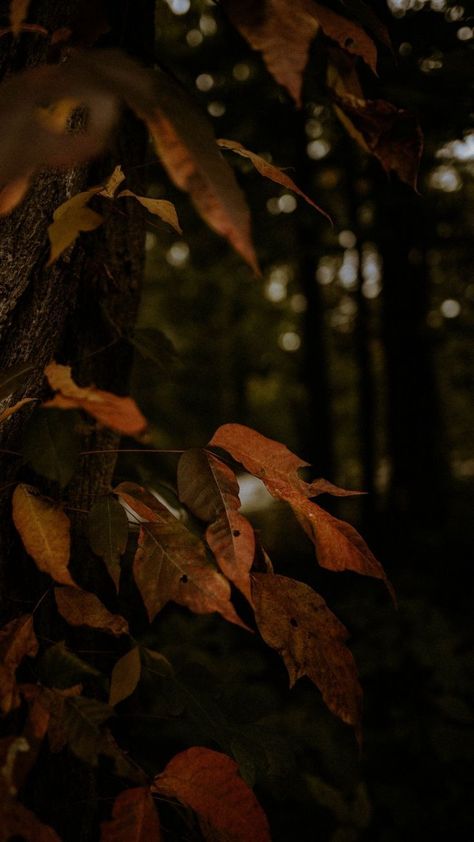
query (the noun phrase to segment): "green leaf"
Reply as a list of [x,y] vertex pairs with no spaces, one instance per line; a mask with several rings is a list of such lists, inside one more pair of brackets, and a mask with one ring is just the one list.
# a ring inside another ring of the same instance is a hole
[[101,498],[95,503],[90,511],[87,524],[89,543],[94,553],[103,559],[118,591],[119,586],[120,572],[120,556],[125,552],[128,538],[128,521],[125,511],[114,495],[108,495]]
[[160,369],[164,369],[176,360],[177,353],[172,342],[162,331],[149,327],[135,328],[128,338],[130,342],[144,359],[147,359],[155,363]]
[[19,389],[23,385],[27,382],[29,374],[37,368],[30,363],[22,362],[0,372],[0,401],[8,397]]
[[38,409],[33,415],[25,431],[23,445],[23,458],[38,474],[58,483],[62,487],[66,486],[71,479],[77,467],[80,451],[80,437],[76,430],[80,415],[74,411],[66,412],[54,409]]
[[42,684],[51,687],[62,689],[68,688],[84,679],[88,677],[101,675],[99,671],[68,650],[63,640],[50,647],[44,654],[39,663],[39,678]]

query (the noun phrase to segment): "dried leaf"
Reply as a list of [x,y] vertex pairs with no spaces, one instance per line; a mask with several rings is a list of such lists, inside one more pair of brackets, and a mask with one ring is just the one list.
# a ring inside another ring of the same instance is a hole
[[38,651],[38,642],[34,631],[32,615],[28,614],[10,622],[0,630],[0,710],[4,715],[19,705],[19,695],[15,678],[16,669],[25,656],[34,657]]
[[121,616],[110,613],[95,594],[81,590],[77,588],[63,587],[54,589],[55,597],[59,613],[71,626],[86,626],[112,634],[118,637],[129,632],[127,621]]
[[0,423],[2,423],[14,414],[24,406],[29,403],[33,402],[38,399],[32,398],[24,398],[12,406],[0,413]]
[[108,495],[96,501],[89,513],[87,527],[90,546],[94,553],[103,558],[109,572],[118,592],[120,575],[120,556],[125,552],[128,538],[128,521],[125,511],[114,495]]
[[60,410],[38,408],[32,416],[27,425],[23,436],[22,453],[24,461],[32,467],[35,472],[48,479],[58,483],[62,489],[68,484],[78,467],[81,441],[78,429],[80,418],[77,412],[64,413]]
[[183,233],[181,228],[179,222],[175,206],[169,201],[140,196],[129,190],[123,190],[118,194],[117,198],[128,197],[133,197],[152,214],[157,216],[163,221],[171,226],[179,234]]
[[101,191],[100,195],[110,199],[113,199],[119,186],[122,184],[125,178],[121,165],[117,165],[114,170],[105,183]]
[[178,491],[180,499],[198,518],[210,524],[206,532],[206,539],[222,572],[251,602],[250,573],[255,553],[255,541],[253,528],[246,518],[240,513],[239,487],[234,472],[211,454],[199,449],[187,450],[181,457],[178,466]]
[[302,676],[308,676],[319,689],[328,708],[345,722],[360,730],[361,705],[361,691],[353,658],[345,643],[348,636],[347,631],[343,625],[328,608],[322,597],[305,584],[283,576],[262,573],[252,575],[252,591],[254,600],[256,621],[260,632],[267,644],[280,653],[288,670],[291,686]]
[[348,570],[382,579],[393,596],[393,590],[382,567],[356,530],[348,524],[333,517],[308,498],[328,492],[337,496],[350,496],[356,492],[347,492],[324,480],[317,480],[307,484],[299,475],[299,470],[309,464],[291,452],[283,445],[265,437],[251,429],[239,424],[228,424],[219,428],[209,444],[223,449],[251,473],[262,481],[273,496],[289,503],[306,532],[315,545],[320,565],[333,571]]
[[14,35],[18,35],[21,30],[21,27],[27,16],[31,0],[10,0],[10,4],[9,15],[11,28]]
[[289,176],[280,168],[267,162],[264,158],[246,149],[239,143],[235,141],[223,139],[219,139],[217,142],[220,147],[234,152],[242,157],[249,159],[255,168],[262,176],[290,190],[303,198],[310,205],[332,222],[331,217],[323,210],[299,188]]
[[336,42],[340,47],[354,56],[362,58],[375,74],[376,73],[377,57],[377,50],[373,41],[359,24],[338,14],[326,6],[318,3],[313,3],[318,21],[326,37]]
[[151,789],[167,798],[175,798],[197,814],[204,838],[212,842],[270,842],[270,831],[266,817],[254,794],[238,773],[238,765],[230,757],[206,748],[194,747],[175,756],[168,764],[163,773],[156,777]]
[[78,387],[72,379],[70,366],[60,365],[54,362],[46,367],[45,374],[52,389],[58,392],[53,399],[43,405],[47,407],[57,407],[63,409],[79,408],[87,412],[103,425],[118,432],[131,436],[138,435],[144,431],[147,423],[133,399],[129,397],[121,397],[92,387]]
[[28,381],[28,376],[37,368],[33,364],[26,362],[22,362],[0,372],[0,401],[2,401],[14,393]]
[[144,517],[149,521],[141,525],[138,547],[133,564],[134,578],[139,589],[151,621],[170,600],[186,606],[195,613],[205,613],[218,612],[229,621],[243,626],[230,601],[231,592],[229,583],[214,567],[207,558],[205,546],[199,538],[193,534],[148,492],[132,483],[123,483],[114,490],[139,517]]
[[51,247],[48,265],[50,265],[74,242],[80,233],[94,230],[102,224],[103,220],[102,216],[87,206],[87,204],[91,198],[101,192],[102,187],[95,187],[77,194],[62,204],[54,211],[52,224],[48,228],[48,235]]
[[115,799],[111,820],[101,824],[101,842],[160,842],[161,836],[159,818],[148,786],[125,790]]
[[13,496],[13,520],[27,552],[33,559],[40,570],[48,574],[57,582],[75,587],[68,568],[70,549],[70,523],[69,519],[62,509],[40,495],[34,487],[24,484],[19,484],[15,489]]
[[140,648],[137,646],[130,650],[118,660],[114,666],[111,676],[109,699],[109,706],[114,707],[133,693],[137,686],[141,675],[141,665]]

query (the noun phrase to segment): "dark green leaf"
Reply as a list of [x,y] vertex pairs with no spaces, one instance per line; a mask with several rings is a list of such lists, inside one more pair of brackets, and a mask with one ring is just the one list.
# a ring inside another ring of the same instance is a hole
[[89,514],[88,523],[88,534],[90,546],[94,553],[103,558],[109,573],[118,591],[120,571],[120,556],[125,552],[128,536],[128,521],[125,511],[114,495],[108,495],[99,499],[93,506]]
[[80,438],[77,432],[77,426],[79,419],[78,413],[74,411],[65,412],[57,409],[38,409],[33,415],[25,431],[23,446],[23,458],[36,472],[50,480],[58,482],[61,487],[66,486],[71,479],[76,469],[78,463],[80,450]]
[[0,372],[0,401],[8,397],[17,391],[21,386],[25,384],[30,373],[35,370],[35,366],[30,363],[22,362]]

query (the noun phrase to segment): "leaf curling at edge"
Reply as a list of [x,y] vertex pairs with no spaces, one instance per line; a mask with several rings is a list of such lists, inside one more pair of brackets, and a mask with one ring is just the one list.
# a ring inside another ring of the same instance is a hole
[[110,820],[101,823],[101,842],[161,842],[161,833],[159,817],[149,787],[145,786],[124,790],[115,799]]
[[12,507],[13,520],[27,553],[33,558],[39,570],[49,574],[57,583],[78,587],[70,575],[68,568],[70,552],[70,521],[64,511],[49,500],[41,496],[34,487],[24,484],[18,484],[13,492]]
[[329,609],[322,597],[305,584],[287,577],[274,574],[252,574],[252,588],[257,626],[265,642],[282,656],[289,674],[291,687],[300,678],[306,675],[319,689],[328,708],[346,723],[354,727],[360,741],[360,731],[362,694],[353,657],[345,643],[348,636],[346,628]]
[[270,831],[267,819],[263,810],[252,791],[239,774],[237,763],[226,755],[203,747],[193,747],[176,755],[167,765],[162,773],[155,778],[150,790],[168,798],[174,798],[196,813],[204,838],[210,840],[225,839],[234,842],[271,842]]
[[122,483],[113,491],[145,522],[141,523],[138,546],[133,563],[134,578],[143,600],[151,623],[169,600],[185,606],[195,613],[219,613],[228,621],[249,630],[236,613],[231,601],[231,589],[228,581],[209,561],[204,543],[171,514],[169,510],[144,489],[132,483]]
[[320,565],[334,571],[348,570],[383,580],[394,600],[394,592],[382,566],[375,557],[355,528],[331,515],[309,499],[321,493],[330,493],[336,496],[352,496],[360,493],[343,490],[325,480],[316,480],[308,484],[298,475],[301,468],[309,467],[308,463],[294,454],[285,446],[243,425],[237,424],[225,424],[218,429],[208,445],[223,449],[247,470],[263,482],[272,496],[289,504],[309,537],[315,545]]
[[60,614],[67,623],[73,626],[86,626],[101,631],[106,632],[118,637],[129,633],[128,623],[122,616],[110,613],[94,593],[84,591],[78,588],[64,587],[55,587],[54,591],[57,607]]

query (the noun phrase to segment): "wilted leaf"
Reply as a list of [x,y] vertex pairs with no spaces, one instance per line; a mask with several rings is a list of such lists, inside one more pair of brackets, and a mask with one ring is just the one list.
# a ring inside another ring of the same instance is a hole
[[86,626],[118,636],[129,633],[128,623],[122,616],[113,614],[106,608],[95,594],[81,590],[77,588],[63,587],[54,589],[55,597],[59,613],[72,626]]
[[66,366],[52,363],[45,368],[45,374],[52,389],[58,392],[53,399],[43,405],[47,407],[57,407],[63,409],[79,408],[87,412],[103,425],[118,432],[131,436],[138,435],[144,431],[147,423],[133,399],[129,397],[121,397],[92,387],[78,387],[72,379],[70,366]]
[[0,711],[5,714],[19,705],[19,696],[15,678],[16,669],[25,656],[34,657],[38,651],[38,642],[34,631],[32,615],[28,614],[10,622],[0,630]]
[[249,159],[257,171],[266,178],[290,190],[300,196],[309,204],[325,216],[332,221],[329,215],[323,210],[299,188],[289,176],[280,168],[267,162],[264,158],[246,149],[239,143],[235,141],[223,139],[219,139],[217,142],[220,147],[227,150],[231,150],[242,157]]
[[182,454],[178,466],[178,489],[180,500],[200,519],[210,524],[206,532],[206,539],[222,572],[251,601],[251,594],[249,572],[253,562],[255,551],[255,540],[252,526],[240,512],[239,488],[234,472],[211,454],[199,449],[192,449]]
[[113,199],[120,184],[122,184],[125,178],[121,165],[117,165],[114,170],[103,186],[101,191],[101,195],[109,199]]
[[65,413],[59,410],[51,409],[47,410],[39,408],[32,416],[28,423],[23,436],[22,453],[24,461],[30,465],[38,474],[58,483],[63,488],[69,483],[78,465],[80,450],[80,437],[77,431],[79,419],[78,412]]
[[31,0],[10,0],[10,4],[9,15],[11,28],[14,35],[18,35],[21,29],[21,26],[28,15],[28,11]]
[[211,127],[193,102],[177,84],[161,73],[157,87],[158,107],[150,114],[141,114],[147,123],[159,156],[172,181],[181,189],[188,192],[197,210],[209,226],[220,235],[227,238],[235,249],[258,275],[259,271],[251,239],[249,210],[232,170],[219,152]]
[[116,799],[114,803],[111,821],[101,823],[101,842],[160,842],[161,837],[159,819],[149,787],[139,787],[123,791]]
[[345,491],[322,479],[307,483],[299,475],[300,469],[308,467],[308,463],[289,451],[284,445],[267,438],[245,426],[237,424],[228,424],[218,428],[209,445],[224,449],[251,473],[262,481],[273,496],[289,503],[306,532],[315,545],[319,563],[325,568],[337,571],[348,570],[382,579],[386,584],[393,596],[393,592],[382,567],[354,528],[330,515],[308,498],[327,492],[337,496],[349,496],[360,493]]
[[283,576],[268,574],[252,574],[252,587],[256,621],[260,632],[266,643],[280,653],[288,670],[291,686],[302,676],[307,675],[319,689],[328,708],[345,722],[360,730],[361,703],[361,691],[353,658],[345,643],[348,636],[347,631],[343,625],[328,608],[322,597],[305,584]]
[[87,204],[91,198],[101,192],[102,187],[96,187],[77,194],[62,204],[54,211],[52,224],[48,228],[48,234],[51,245],[50,255],[48,265],[54,262],[76,239],[80,233],[94,230],[102,224],[103,220],[102,216],[87,206]]
[[68,568],[70,549],[70,522],[63,510],[39,494],[34,487],[24,484],[19,484],[15,489],[13,496],[13,520],[27,552],[33,559],[40,570],[48,574],[57,582],[75,587]]
[[16,391],[27,382],[29,376],[36,368],[33,364],[26,362],[22,362],[0,372],[0,402],[16,392]]
[[140,679],[141,671],[141,667],[140,648],[137,646],[130,650],[118,660],[114,666],[111,677],[109,697],[109,705],[113,707],[131,695],[136,688]]
[[89,513],[87,526],[90,546],[94,553],[103,558],[117,591],[119,587],[120,571],[120,556],[125,552],[128,538],[128,521],[125,511],[114,495],[108,495],[96,501]]
[[2,423],[18,411],[24,406],[36,400],[35,398],[24,398],[12,406],[0,413],[0,423]]
[[38,672],[41,683],[49,687],[64,690],[88,678],[100,676],[99,671],[67,649],[63,641],[49,647],[40,659],[38,666]]
[[131,483],[123,483],[114,490],[140,517],[144,517],[149,521],[141,525],[138,547],[133,564],[134,577],[141,594],[151,621],[170,600],[186,606],[195,613],[219,612],[226,620],[240,625],[244,625],[235,612],[230,600],[231,592],[229,583],[214,567],[207,558],[205,546],[199,538],[193,534],[150,494],[143,489]]
[[167,765],[164,772],[156,777],[151,789],[168,798],[175,798],[197,814],[204,838],[212,842],[270,842],[270,831],[266,817],[254,794],[238,773],[238,766],[229,756],[204,748],[194,747],[175,756]]
[[118,194],[117,198],[126,197],[133,197],[152,214],[157,216],[163,221],[171,226],[178,234],[182,234],[182,230],[180,226],[175,206],[170,201],[157,199],[138,195],[129,190],[124,190]]

